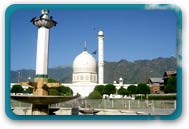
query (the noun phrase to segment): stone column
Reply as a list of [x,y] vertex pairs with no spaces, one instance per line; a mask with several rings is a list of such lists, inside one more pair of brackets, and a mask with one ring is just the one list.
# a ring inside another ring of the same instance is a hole
[[36,73],[34,81],[36,82],[36,87],[34,91],[34,95],[46,95],[49,93],[42,87],[47,84],[48,76],[48,71],[47,73],[48,67],[48,53],[49,37],[49,33],[51,28],[57,24],[52,18],[52,15],[49,19],[48,13],[50,12],[47,10],[42,10],[42,16],[41,14],[40,18],[34,18],[30,21],[37,27],[38,27],[38,31],[37,46],[36,63]]

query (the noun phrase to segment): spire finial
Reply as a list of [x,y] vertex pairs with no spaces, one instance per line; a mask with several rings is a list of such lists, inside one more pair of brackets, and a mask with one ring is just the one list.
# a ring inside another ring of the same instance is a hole
[[42,12],[41,13],[44,15],[48,15],[49,11],[50,10],[44,9],[40,11]]
[[86,51],[87,45],[86,41],[84,41],[84,51]]
[[41,10],[42,15],[39,17],[42,18],[48,19],[48,15],[49,11],[50,10],[45,9]]

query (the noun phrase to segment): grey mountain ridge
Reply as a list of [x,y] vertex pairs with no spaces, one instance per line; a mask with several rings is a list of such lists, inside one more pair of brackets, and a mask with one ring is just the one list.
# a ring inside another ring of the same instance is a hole
[[[164,72],[165,71],[169,70],[173,70],[175,71],[177,67],[177,62],[175,57],[171,57],[167,58],[160,57],[150,60],[137,60],[133,62],[128,61],[123,59],[118,62],[111,62],[105,61],[104,64],[104,82],[107,83],[113,83],[113,81],[118,81],[120,77],[122,77],[124,81],[124,83],[135,83],[146,82],[148,78],[153,77],[162,77]],[[48,74],[49,78],[52,78],[56,80],[60,81],[64,83],[71,83],[72,81],[72,67],[66,66],[67,67],[59,66],[57,67],[48,69]],[[12,83],[20,81],[26,81],[29,77],[33,78],[35,75],[35,70],[29,69],[20,69],[22,70],[11,71],[11,76],[10,80]]]

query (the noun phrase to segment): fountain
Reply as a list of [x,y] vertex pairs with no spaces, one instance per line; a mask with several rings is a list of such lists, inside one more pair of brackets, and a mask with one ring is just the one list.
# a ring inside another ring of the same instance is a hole
[[56,26],[57,22],[53,20],[53,16],[49,17],[48,15],[49,11],[47,10],[42,10],[42,15],[38,18],[34,17],[31,21],[38,29],[37,49],[36,62],[36,74],[34,80],[34,82],[24,82],[20,84],[23,85],[27,85],[33,87],[33,94],[32,96],[24,95],[11,95],[11,99],[18,101],[32,104],[32,115],[48,115],[49,113],[49,105],[52,104],[63,102],[77,98],[79,96],[52,96],[48,95],[48,88],[54,87],[58,87],[62,84],[60,82],[52,83],[48,83],[48,76],[47,72],[48,66],[48,53],[49,35],[49,31],[52,27]]

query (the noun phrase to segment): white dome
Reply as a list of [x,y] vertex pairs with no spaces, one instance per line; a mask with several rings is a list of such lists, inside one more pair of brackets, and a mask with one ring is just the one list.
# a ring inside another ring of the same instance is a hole
[[96,73],[96,61],[94,57],[86,51],[83,51],[82,53],[77,56],[74,60],[73,65],[73,73]]
[[103,36],[103,34],[104,36],[103,31],[99,31],[98,34],[99,36]]

